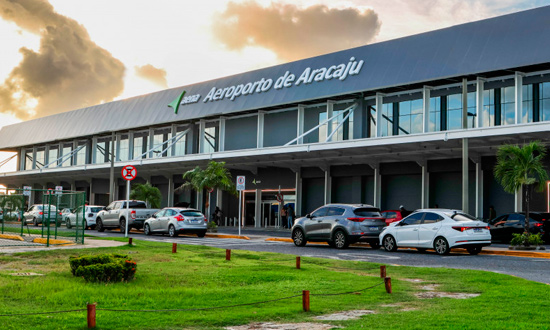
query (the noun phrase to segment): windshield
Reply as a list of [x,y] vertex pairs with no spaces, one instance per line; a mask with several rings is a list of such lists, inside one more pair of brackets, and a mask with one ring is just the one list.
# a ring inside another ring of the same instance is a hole
[[476,218],[468,214],[464,213],[458,213],[458,212],[452,215],[451,214],[451,218],[456,221],[462,222],[467,221],[473,221],[477,220]]
[[184,216],[191,217],[199,217],[203,216],[201,212],[192,210],[187,210],[189,211],[183,211],[179,212]]
[[50,210],[54,211],[56,210],[56,206],[54,205],[39,205],[38,208],[42,210]]
[[93,207],[89,208],[90,211],[88,212],[96,213],[102,210],[102,208],[100,207]]
[[[129,208],[134,209],[146,209],[147,207],[145,203],[146,202],[134,201],[130,201],[129,206]],[[126,202],[123,202],[122,208],[126,208]]]

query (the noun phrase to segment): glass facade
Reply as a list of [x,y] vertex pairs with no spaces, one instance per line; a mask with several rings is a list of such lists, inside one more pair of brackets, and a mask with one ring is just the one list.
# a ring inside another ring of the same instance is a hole
[[483,90],[483,100],[482,123],[482,127],[488,127],[495,126],[495,89]]
[[522,112],[521,116],[520,123],[529,123],[534,121],[534,117],[533,94],[533,85],[524,85],[522,91],[523,101]]
[[[186,135],[183,135],[174,145],[173,147],[174,151],[174,155],[172,156],[182,156],[186,154]],[[178,127],[176,131],[178,131],[176,135],[184,131],[186,129],[183,127]]]
[[[331,141],[341,141],[350,139],[350,137],[353,137],[353,113],[351,113],[344,123],[344,119],[350,112],[350,110],[345,111],[349,105],[335,105],[335,107],[339,107],[344,109],[338,110],[333,110],[333,117],[336,116],[331,122],[331,132],[337,131],[331,136]],[[327,137],[327,129],[329,122],[319,127],[319,141],[322,142],[326,141]],[[326,111],[319,113],[319,123],[326,121],[328,119]],[[339,128],[340,122],[342,124]]]
[[381,124],[381,136],[389,136],[393,135],[393,103],[387,103],[382,105],[382,112],[381,117],[382,115]]
[[423,129],[423,102],[420,98],[419,100],[415,100],[399,102],[399,117],[397,121],[398,129],[398,135],[404,135],[411,134],[422,133]]
[[76,154],[75,166],[76,165],[83,165],[87,163],[87,150],[88,148],[86,144],[84,144],[80,143],[78,146],[79,149],[82,145],[83,146]]
[[110,138],[98,139],[95,150],[95,162],[98,164],[109,162],[110,162],[111,147],[111,143]]
[[511,125],[515,123],[515,86],[510,86],[506,87],[500,89],[501,95],[500,100],[501,110],[500,125]]
[[45,149],[43,148],[39,148],[36,152],[36,169],[43,168],[45,164]]
[[50,147],[50,148],[48,152],[48,160],[49,168],[53,168],[57,167],[58,163],[57,161],[54,161],[59,158],[59,151],[57,146],[54,147]]
[[539,98],[540,98],[539,102],[540,120],[543,121],[550,121],[550,82],[546,82],[544,83],[540,83],[539,86]]
[[62,151],[63,153],[63,159],[62,157],[63,163],[59,166],[65,167],[72,166],[73,164],[73,158],[75,157],[64,157],[72,153],[73,149],[73,148],[72,144],[65,144]]
[[118,145],[118,157],[115,161],[127,161],[129,157],[129,140],[127,135],[123,135],[125,136],[121,136]]
[[30,150],[26,150],[25,153],[25,169],[28,170],[32,170],[33,168],[33,151],[32,149]]
[[134,136],[134,142],[132,159],[146,158],[147,155],[142,155],[147,151],[147,147],[148,143],[147,142],[148,134],[147,132],[144,132],[140,133],[136,133]]
[[203,153],[212,153],[217,151],[218,150],[217,139],[217,127],[206,127],[205,130],[204,134],[203,149]]
[[441,97],[431,97],[430,100],[429,112],[428,131],[431,132],[441,131]]

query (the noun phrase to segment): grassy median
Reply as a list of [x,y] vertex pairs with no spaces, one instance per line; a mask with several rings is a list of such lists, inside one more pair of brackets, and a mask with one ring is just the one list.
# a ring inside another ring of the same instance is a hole
[[[310,258],[302,258],[302,269],[296,269],[294,256],[271,253],[261,253],[232,250],[232,261],[225,261],[225,250],[207,247],[179,245],[177,254],[171,254],[171,244],[139,241],[134,241],[136,246],[87,250],[56,250],[0,256],[0,314],[15,314],[85,309],[87,302],[97,302],[97,329],[221,329],[225,326],[267,321],[276,322],[301,322],[312,321],[312,317],[333,312],[361,309],[374,310],[376,314],[367,315],[358,320],[323,322],[351,329],[420,329],[441,328],[464,329],[548,329],[548,298],[550,294],[550,286],[500,274],[478,271],[388,266],[387,271],[393,282],[393,294],[386,294],[383,284],[359,293],[331,296],[318,296],[314,294],[329,294],[356,291],[381,283],[379,268],[380,264]],[[71,275],[68,261],[69,255],[119,253],[127,254],[138,263],[136,279],[128,283],[104,284],[92,284]],[[0,316],[1,329],[86,329],[85,311],[42,315]],[[435,291],[470,293],[480,293],[478,297],[463,299],[440,298],[420,299],[415,294],[426,291],[425,285],[436,284]],[[262,304],[228,307],[288,297],[301,294],[303,289],[311,292],[311,312],[302,312],[301,296]],[[226,306],[213,310],[147,312],[143,310],[204,308]],[[11,273],[39,273],[45,276],[12,276]],[[132,311],[102,311],[101,308]]]

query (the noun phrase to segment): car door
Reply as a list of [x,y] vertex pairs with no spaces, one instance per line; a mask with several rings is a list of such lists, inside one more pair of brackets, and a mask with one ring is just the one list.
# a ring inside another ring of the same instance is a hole
[[396,240],[398,246],[409,246],[414,247],[418,246],[418,241],[419,237],[418,234],[420,225],[425,212],[419,212],[413,214],[402,220],[396,226]]
[[165,211],[166,210],[161,210],[154,214],[154,215],[148,223],[150,226],[151,231],[159,231],[160,229],[160,220],[163,215],[164,215]]
[[175,210],[171,209],[166,209],[164,214],[162,218],[161,216],[160,223],[160,227],[162,231],[168,231],[169,223],[171,218],[177,214],[177,213]]
[[441,229],[443,217],[435,213],[431,212],[426,212],[423,219],[422,223],[417,227],[419,228],[418,233],[418,246],[422,247],[431,248],[433,240],[440,229]]
[[31,207],[28,211],[23,214],[25,222],[27,222],[33,218],[33,213],[35,206],[31,206]]
[[344,212],[345,214],[345,209],[341,207],[329,207],[326,215],[320,223],[319,221],[319,234],[321,238],[329,239],[331,238],[332,230],[343,218]]
[[504,225],[508,216],[509,215],[503,215],[493,219],[489,222],[490,226],[490,231],[492,239],[492,240],[499,241],[505,240],[505,229]]
[[305,219],[304,224],[305,234],[307,238],[311,238],[315,239],[320,237],[321,229],[323,225],[323,220],[326,215],[328,211],[329,207],[322,207],[309,214],[311,215]]
[[520,234],[524,232],[525,216],[521,214],[510,214],[507,219],[504,225],[503,232],[503,239],[508,243],[512,238],[514,233]]

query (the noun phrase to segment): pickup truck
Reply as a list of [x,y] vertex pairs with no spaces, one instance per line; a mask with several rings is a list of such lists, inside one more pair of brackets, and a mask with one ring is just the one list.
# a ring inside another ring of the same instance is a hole
[[108,228],[120,228],[121,232],[125,232],[126,221],[128,221],[128,231],[132,228],[140,229],[143,228],[144,221],[153,215],[159,209],[148,209],[144,201],[130,200],[129,203],[129,211],[126,210],[126,206],[127,200],[120,200],[118,201],[114,201],[98,213],[96,217],[96,229],[101,232]]

